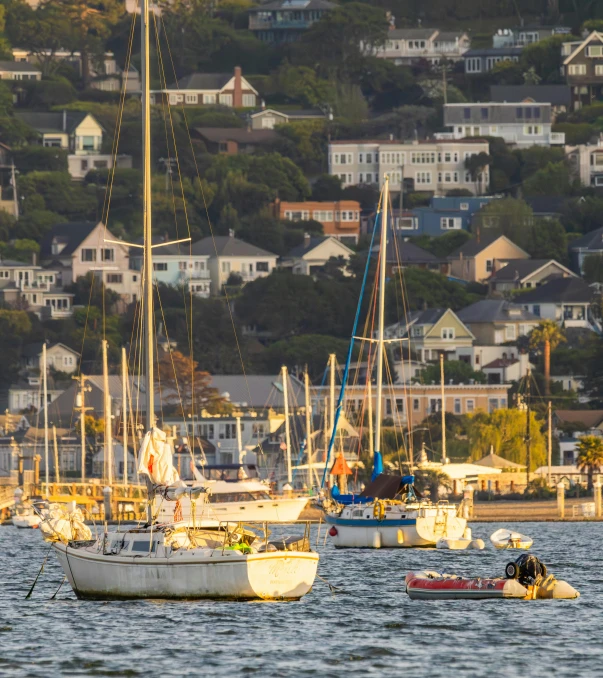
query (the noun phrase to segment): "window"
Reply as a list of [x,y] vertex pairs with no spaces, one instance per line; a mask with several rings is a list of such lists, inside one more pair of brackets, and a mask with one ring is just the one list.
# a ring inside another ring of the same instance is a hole
[[107,274],[106,279],[107,284],[113,283],[114,284],[121,284],[122,282],[122,274]]
[[461,414],[461,399],[459,398],[455,398],[454,401],[454,414]]
[[216,102],[216,95],[214,94],[203,94],[203,104],[215,104]]
[[182,261],[178,262],[178,269],[181,271],[186,271],[187,269],[187,262],[185,261]]
[[493,261],[492,259],[488,259],[487,261],[486,259],[486,271],[490,273],[492,272],[493,268]]
[[233,104],[233,98],[232,94],[220,94],[219,97],[219,103],[228,106],[232,106]]
[[601,45],[589,45],[588,48],[588,56],[591,57],[602,57],[603,55],[603,46]]
[[88,160],[84,159],[80,161],[80,167],[81,171],[87,171],[88,169]]
[[603,76],[603,65],[599,64],[598,64],[596,65],[595,66],[595,75],[598,76]]
[[505,326],[505,337],[508,341],[517,339],[516,338],[516,325],[512,324],[510,324]]
[[490,398],[488,404],[488,409],[490,413],[498,409],[499,407],[499,402],[498,398]]
[[113,262],[114,260],[114,249],[110,248],[106,249],[101,249],[101,259],[102,261],[106,261]]
[[366,156],[366,162],[367,164],[371,164],[373,162],[373,158],[372,153],[367,153]]
[[471,413],[473,412],[475,408],[475,404],[473,399],[467,399],[466,402],[466,411],[467,413]]
[[481,58],[478,57],[474,58],[466,58],[466,73],[480,73],[482,70]]
[[256,263],[256,271],[259,272],[269,272],[269,262],[263,262],[259,261],[257,262]]
[[107,169],[108,167],[108,161],[104,160],[95,160],[93,163],[94,168],[99,169]]
[[467,107],[466,106],[463,110],[463,116],[465,120],[470,120],[471,118],[471,108]]
[[214,428],[214,424],[200,424],[199,427],[199,432],[202,437],[206,439],[214,439],[215,437]]
[[46,137],[43,142],[43,146],[46,147],[61,148],[62,146],[61,138],[50,137]]
[[224,261],[221,262],[221,267],[222,273],[230,273],[231,269],[231,265],[230,262]]
[[81,258],[82,262],[96,262],[96,250],[94,249],[83,248],[81,251]]
[[540,317],[541,313],[541,308],[539,304],[535,304],[532,308],[533,315]]
[[452,230],[461,228],[461,218],[441,217],[441,230]]
[[541,136],[543,132],[542,130],[543,130],[542,126],[538,125],[528,125],[524,127],[524,133],[529,136]]
[[190,104],[197,104],[198,102],[198,95],[196,94],[190,93],[186,93],[185,96],[185,103]]
[[489,109],[484,107],[480,109],[481,117],[482,120],[488,120],[489,116]]
[[426,172],[422,171],[415,174],[415,185],[430,185],[432,182],[432,172]]
[[244,107],[254,107],[255,105],[255,95],[253,94],[243,94],[242,101]]
[[436,156],[435,152],[412,152],[411,155],[411,164],[434,164],[436,161]]
[[219,439],[236,439],[236,424],[225,424],[220,426]]
[[366,176],[366,182],[367,184],[371,184],[373,180],[373,176],[372,173],[367,173]]
[[469,208],[469,204],[467,203],[460,203],[460,210],[463,211],[467,211]]
[[83,136],[82,138],[81,136],[82,142],[82,149],[87,151],[91,151],[95,150],[96,146],[95,141],[95,137],[93,136]]
[[388,415],[392,415],[392,406],[391,399],[387,398],[389,399],[386,399],[386,414]]
[[455,329],[453,328],[442,328],[441,331],[441,338],[445,340],[453,340],[455,337]]
[[397,413],[403,413],[404,411],[404,403],[403,399],[399,398],[395,399],[395,404]]
[[168,264],[164,262],[153,262],[153,270],[156,271],[167,271],[168,269]]
[[418,398],[414,398],[413,401],[413,409],[414,411],[418,411],[420,408],[420,402]]
[[575,64],[573,65],[569,65],[568,70],[568,74],[571,75],[586,75],[586,65],[584,64]]

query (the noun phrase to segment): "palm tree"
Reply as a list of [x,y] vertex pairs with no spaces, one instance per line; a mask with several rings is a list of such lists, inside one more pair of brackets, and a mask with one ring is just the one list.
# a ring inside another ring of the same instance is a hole
[[539,324],[530,334],[530,348],[537,349],[544,346],[544,370],[545,392],[546,396],[550,394],[550,365],[551,353],[561,342],[565,342],[566,338],[563,332],[554,320],[542,320]]
[[578,450],[577,465],[581,472],[587,471],[588,477],[588,490],[592,490],[593,486],[593,476],[596,471],[598,474],[603,466],[603,440],[600,436],[588,435],[580,438],[576,448]]

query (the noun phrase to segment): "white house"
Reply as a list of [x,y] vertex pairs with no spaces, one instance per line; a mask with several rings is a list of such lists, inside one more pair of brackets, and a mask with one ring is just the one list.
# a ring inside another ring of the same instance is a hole
[[[17,413],[24,410],[33,409],[40,412],[44,406],[44,402],[42,386],[42,378],[38,375],[29,375],[26,379],[10,386],[8,393],[8,408],[10,413]],[[65,391],[66,385],[54,381],[54,377],[48,377],[47,402],[52,403]]]
[[444,124],[451,131],[435,136],[441,139],[462,139],[468,137],[490,136],[503,138],[506,143],[518,147],[565,145],[565,133],[552,133],[552,107],[550,103],[522,102],[511,103],[503,102],[488,102],[486,103],[454,103],[444,105]]
[[41,80],[42,74],[40,70],[37,66],[26,63],[21,63],[17,61],[4,61],[0,61],[0,79],[5,80]]
[[[210,295],[210,284],[209,253],[198,254],[197,251],[200,241],[189,246],[185,244],[175,244],[156,247],[153,254],[154,281],[174,286],[187,286],[193,294],[205,298]],[[142,249],[133,247],[130,251],[130,264],[133,269],[141,271],[143,262]]]
[[24,306],[41,318],[51,318],[55,319],[70,317],[73,311],[73,294],[64,291],[61,284],[59,271],[53,268],[46,269],[39,265],[10,260],[0,260],[0,299],[7,305],[20,307]]
[[354,252],[338,239],[332,236],[310,237],[309,233],[305,234],[303,243],[293,249],[281,259],[279,266],[283,268],[290,268],[294,274],[309,275],[322,269],[329,260],[342,258],[347,262]]
[[573,146],[566,146],[565,150],[571,173],[575,179],[578,179],[583,186],[588,186],[603,187],[603,138],[599,137],[596,143]]
[[218,295],[233,273],[237,275],[244,284],[258,278],[268,276],[276,267],[277,255],[235,238],[232,230],[229,236],[223,236],[207,237],[194,244],[196,256],[209,256],[209,269],[212,295]]
[[[64,110],[48,112],[18,111],[16,116],[36,131],[42,146],[53,148],[60,148],[68,151],[68,168],[71,175],[74,179],[83,179],[91,169],[109,169],[113,167],[114,159],[112,153],[103,153],[102,149],[104,130],[98,121],[90,114],[86,112]],[[132,168],[132,157],[127,155],[117,155],[114,162],[117,167]]]
[[454,61],[459,61],[463,55],[470,47],[470,39],[467,33],[463,31],[442,31],[438,29],[422,28],[391,28],[388,33],[384,45],[371,50],[373,56],[391,61],[396,65],[408,65],[421,60],[426,60],[433,64],[438,64],[441,60]]
[[[75,373],[77,369],[80,354],[67,346],[59,342],[48,346],[46,352],[47,368],[71,374]],[[21,359],[23,367],[28,370],[40,370],[42,367],[42,343],[28,344],[22,349]]]

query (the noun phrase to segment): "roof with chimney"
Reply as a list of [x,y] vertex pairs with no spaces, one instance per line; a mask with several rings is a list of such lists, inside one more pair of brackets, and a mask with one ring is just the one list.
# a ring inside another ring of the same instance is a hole
[[[195,72],[182,77],[176,82],[167,87],[166,90],[176,91],[180,90],[193,91],[197,91],[220,92],[225,89],[230,82],[236,77],[238,67],[229,73],[203,73]],[[241,75],[241,85],[242,89],[253,92],[257,95],[257,90]]]
[[318,248],[326,242],[330,242],[335,247],[341,251],[341,256],[349,257],[353,252],[353,250],[336,238],[332,236],[321,236],[319,237],[305,237],[303,243],[291,249],[286,256],[288,258],[302,258],[304,257]]

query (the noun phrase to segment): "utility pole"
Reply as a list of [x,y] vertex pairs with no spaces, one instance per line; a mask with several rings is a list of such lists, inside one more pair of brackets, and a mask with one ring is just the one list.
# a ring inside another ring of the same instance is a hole
[[112,466],[113,462],[112,445],[111,406],[111,397],[109,389],[108,360],[107,352],[108,344],[107,340],[102,340],[103,377],[104,403],[104,472],[105,479],[109,487],[112,483]]
[[444,354],[440,352],[440,365],[441,387],[441,417],[442,439],[442,464],[446,464],[446,419],[445,415],[446,411],[445,402],[444,363]]
[[528,368],[527,375],[527,381],[525,398],[526,408],[526,434],[525,438],[526,446],[526,489],[529,484],[531,459],[531,436],[530,425],[531,427],[530,418],[531,413],[530,402],[531,378],[531,373]]
[[83,373],[78,376],[71,377],[78,382],[79,388],[79,393],[76,399],[76,410],[79,410],[80,414],[81,440],[81,483],[85,483],[86,475],[85,468],[86,446],[85,421],[85,413],[94,408],[85,406],[85,392],[91,390],[86,385],[87,378]]
[[551,487],[552,468],[551,470],[552,464],[552,404],[550,400],[548,403],[548,483]]

